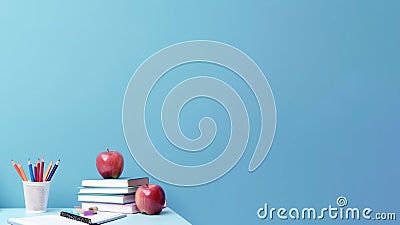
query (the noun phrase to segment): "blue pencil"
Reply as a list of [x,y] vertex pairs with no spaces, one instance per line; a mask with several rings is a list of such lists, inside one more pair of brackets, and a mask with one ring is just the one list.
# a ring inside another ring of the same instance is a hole
[[28,159],[28,164],[30,175],[31,181],[34,182],[35,180],[35,178],[33,172],[32,165],[30,159]]
[[46,180],[47,181],[51,181],[52,177],[54,174],[56,170],[57,169],[60,162],[60,158],[55,164],[52,169]]

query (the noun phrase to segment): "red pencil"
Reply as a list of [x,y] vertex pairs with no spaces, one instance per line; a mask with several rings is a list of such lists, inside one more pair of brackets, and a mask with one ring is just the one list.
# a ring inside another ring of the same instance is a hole
[[39,182],[39,178],[40,164],[40,160],[38,157],[38,160],[35,166],[35,181],[38,182]]
[[39,182],[43,182],[43,178],[44,166],[44,158],[42,155],[42,160],[40,165],[39,176]]

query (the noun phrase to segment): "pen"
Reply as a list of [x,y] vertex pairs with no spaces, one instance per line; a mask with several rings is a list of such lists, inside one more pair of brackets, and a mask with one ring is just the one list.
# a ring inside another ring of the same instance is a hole
[[28,166],[30,174],[31,180],[33,182],[35,182],[35,178],[33,172],[32,164],[29,158],[28,161]]
[[47,181],[51,181],[52,177],[54,174],[56,170],[57,169],[60,162],[60,158],[55,164],[50,173],[47,179],[45,180]]
[[47,181],[47,179],[49,175],[50,171],[52,167],[53,162],[52,160],[49,164],[45,174],[43,177],[43,181]]
[[14,161],[15,160],[11,160],[11,162],[13,166],[23,181],[23,177],[21,173],[21,172],[18,167]]
[[20,163],[18,162],[17,166],[19,169],[21,173],[23,181],[27,181],[27,178],[25,173]]

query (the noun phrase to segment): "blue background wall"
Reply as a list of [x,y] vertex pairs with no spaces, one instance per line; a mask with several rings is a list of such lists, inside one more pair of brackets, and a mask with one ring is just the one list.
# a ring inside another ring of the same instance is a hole
[[[0,207],[24,207],[22,185],[9,160],[24,161],[44,155],[47,161],[61,158],[61,165],[52,184],[49,207],[70,207],[77,204],[76,197],[77,187],[82,179],[99,177],[95,167],[95,155],[107,148],[119,150],[125,156],[126,164],[123,176],[142,176],[147,174],[136,164],[125,143],[121,121],[122,105],[125,89],[136,68],[153,53],[169,45],[184,41],[198,39],[216,40],[235,46],[249,55],[265,73],[274,94],[277,108],[277,126],[275,139],[269,154],[263,164],[253,174],[246,171],[252,152],[247,151],[237,165],[226,175],[214,182],[196,187],[179,187],[163,183],[151,177],[151,182],[160,184],[165,188],[169,205],[193,224],[263,224],[267,222],[257,218],[256,211],[266,203],[276,207],[325,207],[334,203],[339,195],[346,196],[351,206],[370,207],[378,211],[399,213],[399,160],[400,98],[399,28],[399,1],[218,1],[25,1],[0,1],[0,141],[2,155],[0,165]],[[189,113],[204,108],[187,108],[188,114],[181,120],[190,120],[182,129],[197,134]],[[225,117],[218,105],[208,110],[217,114],[216,119]],[[205,162],[210,155],[205,154],[192,161]],[[352,224],[365,224],[367,221],[347,221]],[[323,220],[327,224],[344,222]],[[310,224],[301,219],[297,224]],[[189,67],[189,71],[196,73],[196,68]],[[258,127],[256,119],[252,125]]]

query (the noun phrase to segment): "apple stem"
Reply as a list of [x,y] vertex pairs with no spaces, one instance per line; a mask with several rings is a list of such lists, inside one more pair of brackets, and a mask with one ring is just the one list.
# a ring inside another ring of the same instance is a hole
[[109,152],[109,149],[107,147],[107,152]]

